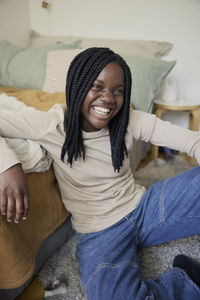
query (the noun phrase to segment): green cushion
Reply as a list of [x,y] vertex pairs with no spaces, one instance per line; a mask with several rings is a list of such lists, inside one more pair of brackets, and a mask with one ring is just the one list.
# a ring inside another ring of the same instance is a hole
[[164,79],[174,66],[177,61],[165,61],[158,58],[153,58],[142,56],[136,56],[126,55],[120,54],[125,60],[129,66],[131,70],[132,76],[132,83],[131,102],[134,106],[135,109],[141,110],[152,113],[153,101],[160,88],[161,85]]
[[0,85],[4,85],[27,89],[42,89],[44,83],[46,68],[46,60],[48,51],[54,50],[69,49],[74,49],[79,48],[81,41],[79,40],[69,44],[59,43],[52,45],[45,46],[34,48],[27,48],[23,49],[15,46],[5,41],[0,41]]
[[8,81],[8,74],[7,70],[9,63],[14,56],[20,51],[20,48],[11,44],[6,41],[1,41],[0,44],[0,84],[3,85],[7,85]]

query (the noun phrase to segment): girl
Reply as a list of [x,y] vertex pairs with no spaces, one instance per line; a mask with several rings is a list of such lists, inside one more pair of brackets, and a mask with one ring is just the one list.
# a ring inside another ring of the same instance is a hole
[[[200,233],[200,171],[199,167],[154,185],[147,191],[141,186],[136,185],[130,167],[129,157],[138,139],[184,152],[200,161],[200,132],[194,132],[163,121],[150,114],[138,111],[130,111],[131,73],[125,61],[118,55],[107,48],[89,48],[75,57],[69,68],[66,87],[67,111],[63,105],[55,105],[49,112],[33,111],[20,112],[14,114],[7,111],[0,111],[0,131],[2,136],[31,139],[40,143],[52,156],[54,169],[66,209],[72,213],[72,222],[78,242],[77,251],[82,281],[89,300],[154,299],[162,300],[182,299],[200,299],[199,277],[200,272],[198,264],[184,256],[176,257],[173,268],[155,280],[148,280],[141,282],[140,270],[137,254],[138,247],[147,247],[189,235]],[[1,213],[7,215],[7,220],[17,222],[27,217],[29,204],[27,187],[20,164],[15,155],[1,138],[1,157],[7,157],[0,164],[0,174],[1,192],[0,201]]]

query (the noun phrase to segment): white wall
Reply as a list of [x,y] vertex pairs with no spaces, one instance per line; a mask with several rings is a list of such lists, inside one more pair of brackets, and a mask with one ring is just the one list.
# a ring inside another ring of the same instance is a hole
[[0,0],[0,40],[6,40],[18,46],[24,47],[28,45],[29,41],[30,29],[30,16],[29,1],[25,0]]

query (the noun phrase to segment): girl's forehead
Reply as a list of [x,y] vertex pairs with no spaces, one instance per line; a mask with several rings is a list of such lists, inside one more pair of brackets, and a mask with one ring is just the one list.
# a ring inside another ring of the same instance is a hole
[[102,81],[106,79],[110,79],[118,81],[122,83],[124,82],[124,73],[123,69],[117,62],[113,61],[109,63],[102,69],[102,70],[97,77],[96,80]]

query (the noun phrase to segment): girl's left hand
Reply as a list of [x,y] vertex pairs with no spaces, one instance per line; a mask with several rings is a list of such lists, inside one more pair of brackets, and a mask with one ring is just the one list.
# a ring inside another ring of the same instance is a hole
[[16,164],[1,174],[0,175],[0,213],[6,216],[8,222],[12,222],[19,223],[22,219],[25,220],[27,216],[29,209],[29,196],[28,187],[23,169],[22,170],[21,164]]

